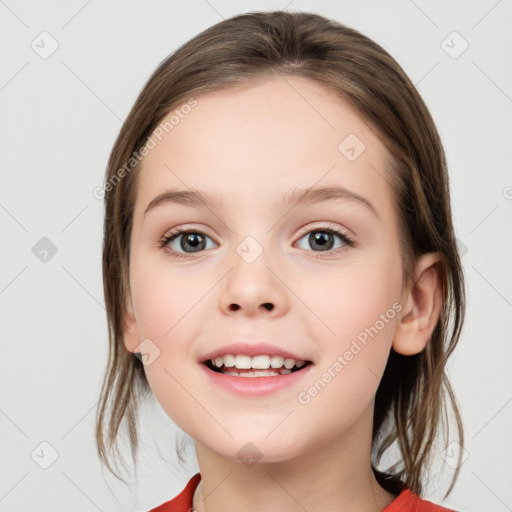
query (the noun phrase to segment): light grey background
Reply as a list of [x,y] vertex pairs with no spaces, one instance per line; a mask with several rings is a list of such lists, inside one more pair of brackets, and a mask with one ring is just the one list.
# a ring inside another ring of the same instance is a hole
[[[177,431],[157,405],[143,410],[143,448],[139,484],[126,488],[100,468],[94,445],[94,418],[101,379],[105,368],[107,341],[101,270],[103,202],[94,198],[93,188],[101,185],[109,152],[124,119],[151,71],[176,47],[214,23],[243,11],[281,9],[314,11],[361,30],[389,51],[411,77],[431,110],[445,144],[451,177],[456,232],[463,249],[469,296],[467,321],[459,346],[448,368],[461,406],[465,426],[467,455],[457,485],[444,504],[465,512],[512,510],[511,463],[512,387],[511,383],[512,253],[511,227],[512,207],[512,137],[512,0],[427,2],[423,0],[367,1],[260,1],[194,0],[187,2],[97,1],[39,2],[0,0],[0,34],[1,170],[0,207],[2,258],[0,277],[1,343],[0,426],[1,430],[0,511],[18,512],[34,508],[43,511],[146,510],[176,495],[198,469],[189,443],[190,467],[179,469],[173,453]],[[428,498],[438,502],[453,471],[440,455],[435,472],[445,475],[432,478]],[[48,243],[46,236],[58,251],[53,255]]]

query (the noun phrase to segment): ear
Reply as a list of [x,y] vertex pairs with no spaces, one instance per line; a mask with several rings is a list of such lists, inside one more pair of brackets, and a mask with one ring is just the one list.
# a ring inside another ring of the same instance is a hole
[[130,352],[134,353],[136,348],[140,343],[137,325],[131,302],[131,297],[128,298],[127,311],[123,324],[123,334],[124,344],[126,348]]
[[392,346],[395,351],[403,355],[411,355],[419,353],[425,348],[438,321],[443,302],[442,283],[442,275],[440,269],[441,256],[437,253],[428,253],[423,255],[418,259],[415,270],[415,280],[411,289],[404,294],[402,304],[406,304],[396,331]]

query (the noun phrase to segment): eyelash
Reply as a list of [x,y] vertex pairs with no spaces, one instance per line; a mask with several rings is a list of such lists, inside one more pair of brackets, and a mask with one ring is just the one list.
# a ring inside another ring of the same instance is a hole
[[[159,242],[159,248],[165,250],[178,259],[184,258],[188,258],[194,253],[181,253],[168,248],[168,244],[180,236],[186,234],[200,234],[205,237],[212,238],[206,233],[199,229],[189,229],[177,228],[177,229],[165,235]],[[305,230],[300,233],[299,239],[303,238],[306,234],[314,232],[322,232],[332,234],[337,236],[346,244],[342,247],[334,250],[325,251],[327,254],[332,255],[344,250],[348,247],[355,247],[358,245],[349,234],[345,232],[341,232],[329,225],[328,227],[321,226]],[[324,256],[312,256],[318,258],[324,258]],[[313,253],[316,251],[308,251]],[[322,250],[318,253],[321,254]]]
[[178,259],[183,258],[189,258],[192,254],[188,255],[178,252],[168,248],[167,245],[172,241],[181,235],[194,233],[195,234],[199,234],[210,237],[203,231],[199,229],[185,229],[179,228],[167,234],[160,240],[159,245],[160,248],[165,250],[171,254]]

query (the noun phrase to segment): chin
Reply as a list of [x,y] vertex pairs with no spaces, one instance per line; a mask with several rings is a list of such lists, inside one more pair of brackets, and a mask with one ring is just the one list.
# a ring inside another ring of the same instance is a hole
[[209,439],[210,443],[204,445],[208,450],[213,452],[218,456],[230,461],[242,464],[248,467],[251,467],[256,464],[269,463],[279,463],[289,461],[301,455],[303,447],[296,444],[289,437],[287,443],[283,443],[283,439],[276,435],[275,439],[266,438],[261,434],[252,436],[249,432],[244,435],[237,436],[233,431],[234,438],[229,440],[222,444],[211,445],[211,436]]

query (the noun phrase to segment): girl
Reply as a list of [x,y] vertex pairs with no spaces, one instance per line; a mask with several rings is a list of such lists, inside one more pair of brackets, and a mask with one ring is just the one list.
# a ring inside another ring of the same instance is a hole
[[[196,36],[161,63],[142,90],[113,147],[106,176],[103,270],[110,339],[110,355],[97,416],[97,444],[100,458],[114,474],[109,456],[122,424],[127,426],[135,463],[137,401],[153,393],[167,415],[193,439],[200,470],[177,497],[152,510],[160,511],[411,511],[447,510],[421,498],[438,430],[445,422],[448,402],[455,414],[460,447],[464,437],[457,407],[444,367],[458,340],[464,317],[464,281],[452,223],[446,163],[440,138],[423,100],[396,61],[381,47],[358,32],[316,14],[280,12],[248,13],[223,21]],[[400,458],[385,469],[381,460],[390,446],[398,446]]]

